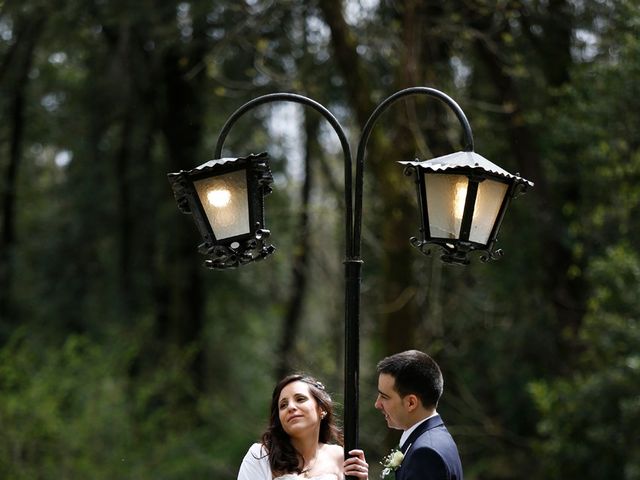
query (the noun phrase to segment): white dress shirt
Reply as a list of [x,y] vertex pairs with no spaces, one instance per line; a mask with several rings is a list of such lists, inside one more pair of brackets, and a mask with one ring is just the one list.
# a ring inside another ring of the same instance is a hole
[[400,443],[399,444],[401,448],[408,439],[413,431],[415,431],[418,427],[420,425],[425,422],[429,419],[438,415],[438,413],[434,411],[434,413],[430,416],[419,421],[413,425],[408,429],[404,431],[400,439]]

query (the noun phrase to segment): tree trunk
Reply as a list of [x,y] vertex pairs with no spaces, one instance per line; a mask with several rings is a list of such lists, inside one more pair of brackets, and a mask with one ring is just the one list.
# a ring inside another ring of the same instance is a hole
[[[413,200],[415,186],[404,179],[402,169],[393,161],[413,159],[416,155],[416,145],[422,138],[407,120],[407,110],[414,111],[417,100],[411,99],[399,103],[386,114],[386,122],[382,117],[372,134],[365,163],[366,180],[376,185],[366,190],[379,192],[383,198],[374,219],[366,214],[374,209],[364,209],[364,224],[374,225],[373,230],[381,233],[381,239],[383,281],[378,312],[371,313],[380,326],[380,334],[383,340],[383,354],[394,353],[415,346],[419,317],[413,295],[415,285],[411,268],[416,258],[416,252],[409,246],[409,238],[417,233],[417,212]],[[424,85],[425,79],[437,77],[433,70],[424,71],[422,64],[434,65],[446,56],[446,42],[429,36],[429,29],[423,26],[437,23],[441,8],[438,3],[407,0],[399,7],[402,30],[402,56],[394,83],[398,90],[411,86]],[[342,14],[342,3],[325,0],[320,2],[324,17],[331,28],[333,49],[349,92],[356,118],[362,128],[375,106],[369,99],[373,96],[366,74],[356,51],[357,42],[350,32]],[[432,151],[443,151],[448,143],[437,126],[444,124],[444,110],[432,100],[418,102],[421,109],[426,107],[432,120],[428,135],[428,145]],[[395,127],[388,128],[390,118],[395,119]],[[386,123],[387,129],[381,128]]]
[[[535,182],[535,194],[531,200],[538,204],[535,209],[539,214],[543,247],[547,264],[547,289],[552,299],[558,321],[575,333],[579,327],[586,309],[586,286],[582,276],[572,276],[568,274],[569,269],[576,262],[569,247],[562,242],[567,224],[561,215],[562,208],[558,201],[577,200],[578,194],[577,185],[570,185],[559,196],[552,191],[542,165],[541,157],[535,137],[524,117],[521,96],[515,81],[506,71],[506,67],[495,52],[501,49],[501,34],[509,27],[505,25],[499,32],[489,37],[496,48],[490,48],[487,42],[478,40],[475,45],[493,80],[500,103],[504,106],[507,127],[509,132],[509,142],[514,156],[519,162],[519,173]],[[554,70],[554,74],[550,80],[556,86],[569,77],[567,61],[558,62],[551,59],[546,71]],[[562,36],[565,26],[561,25],[561,32],[554,34],[548,33],[554,37]],[[568,42],[560,42],[559,47],[569,48]],[[559,52],[559,58],[565,58],[568,52]],[[551,20],[549,25],[556,25],[555,20]]]
[[311,158],[318,155],[316,141],[319,124],[318,118],[305,112],[304,119],[305,133],[306,137],[305,144],[304,173],[305,177],[303,183],[298,224],[295,237],[300,241],[294,248],[292,263],[292,277],[291,294],[287,304],[280,344],[277,355],[278,361],[276,372],[277,378],[281,378],[291,370],[291,359],[294,348],[294,342],[298,332],[301,321],[302,308],[307,291],[311,227],[309,223],[309,207],[310,195],[313,182],[311,163]]
[[[198,353],[191,364],[195,385],[202,388],[204,381],[204,360],[199,342],[204,324],[204,298],[201,278],[203,258],[198,257],[195,227],[182,222],[176,207],[172,224],[166,224],[167,232],[163,244],[159,250],[159,260],[163,263],[159,267],[160,274],[156,279],[156,315],[159,338],[169,345],[196,346]],[[192,168],[201,163],[200,152],[203,122],[203,104],[198,97],[202,87],[203,74],[188,75],[193,67],[203,62],[203,52],[195,47],[189,52],[170,51],[165,54],[162,63],[166,110],[161,113],[161,126],[167,147],[169,160],[168,171]]]
[[368,117],[372,112],[375,105],[372,100],[371,86],[368,79],[368,75],[356,51],[358,43],[344,17],[343,12],[343,2],[335,0],[319,0],[319,6],[331,31],[331,42],[336,61],[341,71],[346,84],[346,90],[360,128],[364,127]]
[[[12,307],[13,254],[16,243],[15,221],[16,211],[16,187],[19,167],[22,156],[23,142],[25,123],[25,100],[28,83],[28,75],[32,64],[35,46],[44,24],[44,17],[35,17],[16,27],[17,39],[14,46],[8,54],[6,62],[3,62],[2,81],[5,85],[2,91],[7,92],[9,104],[7,117],[10,121],[9,149],[8,162],[3,178],[3,187],[1,191],[2,210],[0,244],[0,320],[10,321],[13,315]],[[4,340],[4,334],[0,331],[0,340]]]

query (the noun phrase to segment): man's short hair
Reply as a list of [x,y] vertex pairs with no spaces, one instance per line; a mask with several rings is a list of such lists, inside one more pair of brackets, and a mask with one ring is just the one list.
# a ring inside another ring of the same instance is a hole
[[395,379],[395,389],[401,397],[414,393],[420,400],[425,408],[436,407],[443,391],[443,376],[437,363],[427,354],[417,350],[409,350],[386,357],[377,364],[377,374],[390,374]]

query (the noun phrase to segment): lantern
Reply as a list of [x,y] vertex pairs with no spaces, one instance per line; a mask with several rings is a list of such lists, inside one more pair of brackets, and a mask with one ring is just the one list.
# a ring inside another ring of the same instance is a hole
[[168,178],[173,190],[179,208],[183,213],[192,214],[197,227],[204,241],[199,247],[199,251],[209,258],[205,262],[206,266],[213,269],[233,268],[247,263],[262,259],[272,253],[275,249],[272,245],[265,243],[271,233],[265,228],[264,215],[264,197],[270,193],[273,180],[266,153],[239,158],[223,158],[209,161],[193,169],[168,174]]
[[428,245],[433,244],[440,246],[443,251],[442,260],[450,263],[469,264],[468,254],[473,251],[484,251],[483,260],[493,259],[502,254],[501,250],[493,251],[500,225],[511,198],[533,186],[533,183],[520,177],[509,173],[473,151],[462,151],[426,161],[408,161],[399,163],[405,166],[405,173],[415,176],[421,221],[420,239],[413,237],[410,242],[423,253],[429,254]]

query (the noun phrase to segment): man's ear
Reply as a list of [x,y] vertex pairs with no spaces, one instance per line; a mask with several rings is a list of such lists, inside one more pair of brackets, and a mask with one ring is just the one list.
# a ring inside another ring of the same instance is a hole
[[403,401],[408,412],[412,412],[417,408],[420,406],[420,401],[416,395],[414,394],[407,394],[403,399]]

